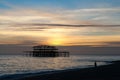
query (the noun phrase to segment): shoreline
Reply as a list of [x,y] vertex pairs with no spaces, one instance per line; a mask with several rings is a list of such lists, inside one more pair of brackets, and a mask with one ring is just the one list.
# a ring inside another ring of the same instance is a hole
[[95,80],[120,80],[120,61],[113,61],[112,64],[102,66],[98,66],[97,68],[94,67],[90,68],[78,69],[63,71],[55,73],[47,74],[43,75],[39,75],[26,77],[19,79],[15,79],[18,80],[76,80],[74,79],[79,80],[92,80],[90,79]]
[[[21,78],[17,79],[19,78],[12,79],[13,80],[76,80],[74,79],[79,80],[120,80],[120,61],[114,61],[110,62],[111,64],[99,66],[98,67],[94,67],[79,69],[80,68],[76,69],[72,69],[59,71],[52,71],[47,73],[47,72],[42,74],[38,73],[31,75],[33,74],[29,75],[25,75],[27,76],[23,75]],[[2,80],[6,80],[6,79],[1,79]],[[11,80],[11,79],[7,79],[8,80]],[[18,76],[13,76],[16,77]]]
[[3,78],[0,78],[0,80],[76,80],[74,79],[79,80],[92,80],[90,79],[95,80],[120,80],[120,61],[111,61],[107,63],[109,64],[107,65],[103,65],[96,67],[80,68],[72,69],[62,70],[50,71],[44,72],[32,73],[20,74],[10,75],[6,77],[7,76],[3,76]]

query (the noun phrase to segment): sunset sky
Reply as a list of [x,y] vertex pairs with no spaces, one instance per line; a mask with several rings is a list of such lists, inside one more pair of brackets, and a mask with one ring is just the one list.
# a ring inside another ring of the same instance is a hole
[[[61,46],[92,46],[96,47],[100,46],[119,47],[120,47],[120,0],[0,0],[0,45],[29,45],[27,46],[45,44]],[[105,26],[107,25],[112,25],[110,26]]]

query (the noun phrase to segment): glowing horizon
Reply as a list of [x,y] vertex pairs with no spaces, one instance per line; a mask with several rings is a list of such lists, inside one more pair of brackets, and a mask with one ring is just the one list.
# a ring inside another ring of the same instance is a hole
[[83,45],[90,46],[120,46],[120,22],[119,24],[120,18],[120,7],[119,5],[120,1],[110,0],[107,1],[103,0],[95,0],[97,1],[91,0],[69,0],[69,2],[64,0],[57,1],[53,0],[49,1],[49,0],[44,1],[40,0],[28,0],[30,1],[24,0],[19,0],[21,1],[15,0],[1,0],[0,3],[0,44],[6,44],[27,45],[34,45],[45,44],[59,46],[69,46],[76,45],[85,46]]

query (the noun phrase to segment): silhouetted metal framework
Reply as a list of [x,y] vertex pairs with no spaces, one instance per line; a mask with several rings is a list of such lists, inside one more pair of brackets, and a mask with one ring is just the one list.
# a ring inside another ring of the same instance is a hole
[[33,51],[26,51],[29,52],[29,55],[35,57],[69,57],[69,52],[67,51],[59,51],[55,46],[41,45],[39,46],[35,46],[33,47]]

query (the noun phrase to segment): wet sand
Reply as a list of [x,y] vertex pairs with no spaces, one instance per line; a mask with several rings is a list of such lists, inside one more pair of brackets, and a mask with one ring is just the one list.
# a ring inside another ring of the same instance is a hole
[[40,75],[36,75],[22,78],[20,79],[15,79],[18,80],[120,80],[120,61],[116,61],[112,62],[112,64],[102,66],[90,68],[82,69],[69,70],[65,71],[55,72],[47,74]]

